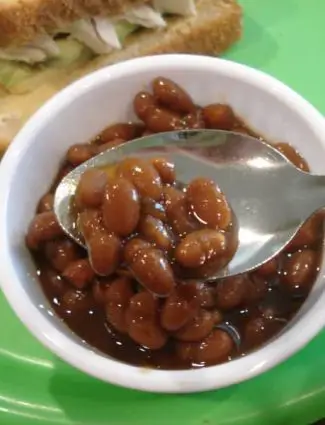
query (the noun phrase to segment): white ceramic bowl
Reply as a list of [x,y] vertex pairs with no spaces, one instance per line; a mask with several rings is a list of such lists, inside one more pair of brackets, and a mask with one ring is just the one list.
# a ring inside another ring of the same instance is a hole
[[27,227],[34,214],[36,205],[42,194],[46,192],[68,147],[73,144],[87,141],[111,123],[132,118],[132,98],[140,90],[145,89],[153,78],[160,75],[171,78],[188,90],[198,104],[217,102],[226,102],[258,132],[273,140],[288,142],[296,146],[312,166],[313,171],[325,174],[325,124],[321,115],[308,103],[283,84],[260,72],[241,65],[214,58],[182,55],[166,55],[137,59],[103,69],[75,83],[60,93],[39,110],[15,139],[1,163],[0,170],[0,233],[1,237],[0,260],[0,281],[4,293],[17,315],[32,333],[48,348],[70,364],[102,380],[127,387],[156,392],[193,392],[214,389],[237,383],[264,372],[293,354],[311,340],[321,329],[325,323],[324,265],[309,297],[298,314],[285,330],[267,345],[245,357],[228,363],[199,370],[175,371],[146,370],[122,363],[99,352],[84,344],[53,314],[37,280],[34,264],[24,242]]

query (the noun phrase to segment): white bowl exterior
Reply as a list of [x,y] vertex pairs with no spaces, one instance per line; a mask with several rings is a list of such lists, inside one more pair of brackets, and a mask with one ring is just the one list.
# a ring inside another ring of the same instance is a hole
[[311,165],[314,172],[325,174],[325,126],[323,118],[311,105],[280,82],[260,72],[238,64],[214,58],[186,55],[165,55],[136,59],[103,69],[75,83],[57,95],[35,114],[13,142],[0,165],[0,231],[1,239],[0,262],[0,282],[5,295],[18,316],[33,334],[52,351],[71,364],[89,374],[106,381],[127,387],[156,392],[194,392],[224,387],[252,377],[265,371],[282,361],[302,347],[319,332],[325,322],[325,294],[323,288],[325,268],[323,264],[316,284],[300,312],[285,330],[269,344],[245,357],[228,363],[198,370],[174,371],[147,370],[124,364],[102,354],[83,343],[54,315],[37,282],[36,270],[24,242],[27,227],[34,214],[39,198],[47,191],[67,148],[73,144],[87,141],[109,124],[134,118],[132,111],[132,98],[138,91],[149,88],[148,83],[154,78],[160,75],[171,78],[187,90],[198,104],[221,102],[230,104],[239,116],[257,131],[269,139],[288,142],[296,146]]

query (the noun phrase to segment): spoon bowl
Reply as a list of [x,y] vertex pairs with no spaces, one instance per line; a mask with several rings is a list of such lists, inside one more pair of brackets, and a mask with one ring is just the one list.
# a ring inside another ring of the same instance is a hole
[[286,159],[284,155],[268,144],[245,134],[214,130],[191,130],[156,134],[132,141],[99,154],[75,169],[64,178],[56,190],[54,208],[59,222],[67,234],[83,247],[84,241],[78,231],[72,205],[73,197],[82,174],[89,168],[113,165],[126,157],[137,156],[144,158],[163,156],[175,164],[178,182],[185,184],[198,177],[206,177],[213,180],[221,189],[230,203],[237,221],[239,236],[239,244],[236,254],[226,268],[209,277],[208,280],[232,276],[253,270],[273,258],[290,242],[304,222],[316,211],[324,206],[325,202],[322,198],[325,185],[325,177],[312,175],[299,170]]

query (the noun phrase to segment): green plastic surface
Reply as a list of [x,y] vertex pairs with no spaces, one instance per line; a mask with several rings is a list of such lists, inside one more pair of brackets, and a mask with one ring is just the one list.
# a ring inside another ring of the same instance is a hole
[[[222,390],[208,393],[188,395],[153,395],[117,388],[90,378],[66,365],[40,345],[25,329],[12,312],[0,293],[0,425],[74,424],[91,425],[107,424],[112,425],[233,425],[306,425],[325,416],[325,331],[303,350],[288,361],[265,374],[248,382]],[[324,80],[325,74],[325,59],[323,55],[325,43],[325,32],[323,28],[325,15],[325,0],[241,0],[245,10],[245,33],[242,41],[227,54],[227,58],[265,70],[296,89],[322,111],[325,112]]]

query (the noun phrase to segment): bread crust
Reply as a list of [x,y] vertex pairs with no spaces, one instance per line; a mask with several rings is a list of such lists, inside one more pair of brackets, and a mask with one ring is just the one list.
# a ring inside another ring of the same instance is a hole
[[[0,152],[5,149],[17,132],[31,115],[47,100],[68,84],[89,73],[105,66],[135,57],[159,54],[174,53],[193,53],[207,55],[219,55],[227,49],[240,38],[242,10],[235,0],[198,0],[198,13],[196,17],[170,19],[166,30],[144,30],[129,37],[125,46],[121,51],[116,51],[106,56],[99,57],[93,60],[80,69],[66,75],[55,71],[55,77],[49,73],[45,81],[32,92],[22,95],[7,95],[0,97]],[[5,117],[5,122],[1,123],[1,117]]]
[[150,0],[15,0],[4,4],[0,4],[0,47],[5,47],[22,44],[32,40],[41,32],[52,31],[65,24],[69,23],[77,19],[104,14],[113,15],[121,13],[128,7],[148,2]]

